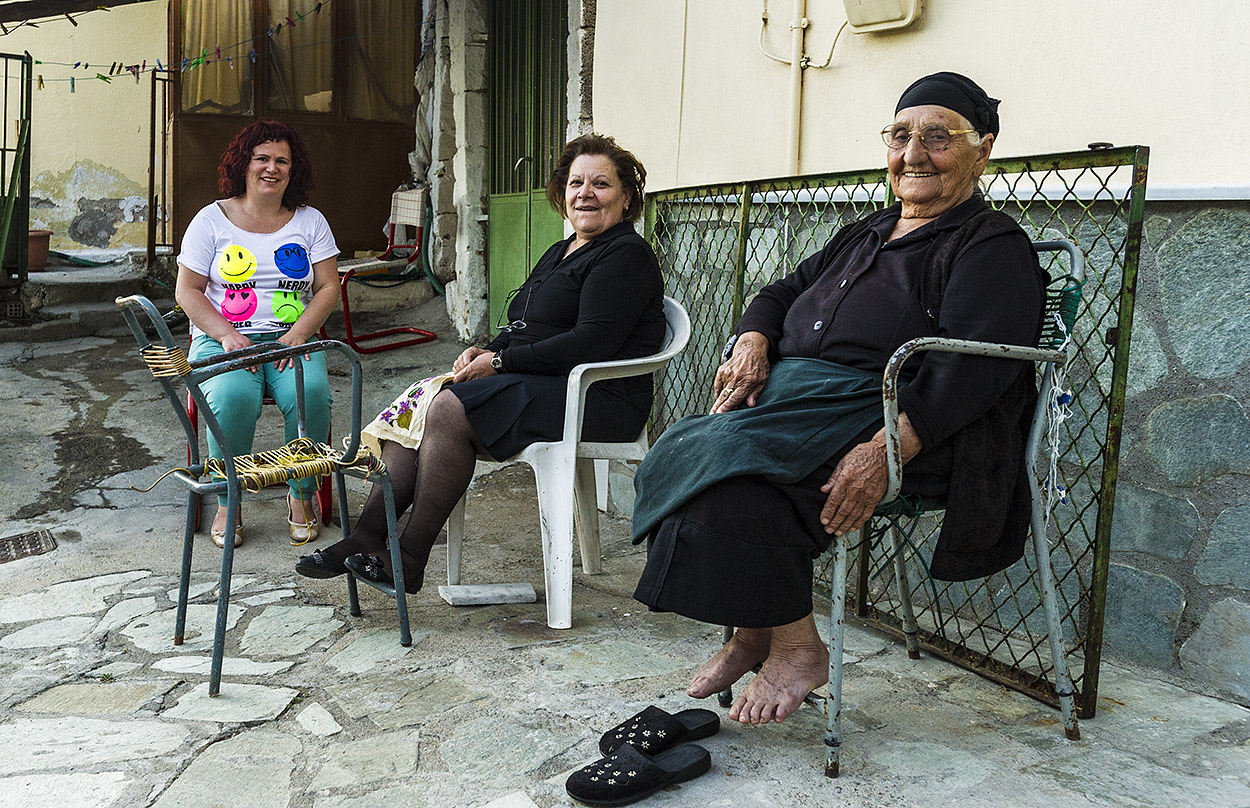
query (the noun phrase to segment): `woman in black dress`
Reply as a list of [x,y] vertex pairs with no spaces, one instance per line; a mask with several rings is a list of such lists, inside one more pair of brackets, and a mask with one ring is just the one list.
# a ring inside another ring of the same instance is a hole
[[[574,234],[549,248],[513,296],[507,311],[509,322],[486,348],[468,347],[453,364],[454,379],[430,400],[419,444],[407,445],[395,439],[382,440],[382,456],[392,480],[397,514],[412,510],[400,536],[404,585],[409,594],[420,590],[431,548],[442,526],[470,483],[477,455],[506,460],[533,443],[561,439],[567,373],[580,363],[643,357],[658,351],[665,333],[662,279],[654,253],[631,225],[641,213],[646,171],[638,160],[610,137],[592,134],[579,137],[565,145],[547,186],[548,201],[569,223]],[[392,583],[382,493],[375,485],[349,538],[300,559],[295,570],[308,577],[329,578],[351,571],[370,580]],[[587,392],[584,440],[625,442],[636,437],[646,423],[652,399],[651,376],[600,381]]]
[[[895,348],[914,337],[937,336],[1034,346],[1040,331],[1046,278],[1020,225],[987,204],[976,188],[999,130],[997,103],[969,78],[946,72],[923,77],[902,93],[894,119],[883,131],[890,182],[898,203],[849,225],[788,276],[763,288],[744,312],[715,379],[712,414],[682,419],[657,440],[635,477],[634,541],[654,540],[635,597],[649,607],[739,629],[725,646],[696,672],[687,693],[699,699],[722,691],[758,664],[762,666],[731,708],[729,718],[745,723],[782,722],[828,675],[829,657],[812,615],[812,561],[838,536],[863,526],[886,491],[888,475],[881,402],[882,371]],[[903,493],[946,498],[946,514],[929,570],[939,580],[965,580],[1003,570],[1022,556],[1029,515],[1024,446],[1036,394],[1032,369],[1023,361],[932,352],[903,366],[899,392]]]

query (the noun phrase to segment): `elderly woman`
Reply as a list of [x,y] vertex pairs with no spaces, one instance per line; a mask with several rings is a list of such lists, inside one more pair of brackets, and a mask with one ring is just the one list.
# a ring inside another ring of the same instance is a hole
[[[306,203],[312,188],[310,160],[301,138],[291,126],[277,121],[257,121],[244,128],[231,142],[221,158],[219,188],[224,198],[207,205],[195,215],[184,234],[177,262],[176,300],[191,320],[191,361],[271,341],[297,347],[312,338],[337,304],[337,246],[325,217]],[[306,425],[308,436],[323,442],[329,434],[331,399],[324,354],[317,354],[224,374],[203,382],[208,404],[225,432],[232,452],[250,454],[265,391],[275,399],[284,415],[286,440],[298,437],[294,364],[304,362]],[[317,481],[309,479],[289,483],[288,519],[291,544],[302,544],[317,537],[319,517],[313,498]],[[222,494],[210,534],[215,544],[223,548],[227,533],[226,495]],[[220,459],[221,450],[211,432],[208,437],[210,456]],[[233,533],[234,546],[243,541],[238,525]]]
[[[1040,329],[1045,280],[1027,236],[1011,218],[988,207],[976,188],[999,130],[997,103],[970,79],[950,72],[920,78],[902,94],[893,122],[884,128],[889,178],[898,203],[844,228],[788,276],[762,289],[743,314],[715,377],[712,414],[682,419],[657,442],[636,475],[635,541],[654,539],[635,597],[647,605],[707,622],[740,627],[728,644],[697,671],[687,692],[698,699],[722,691],[759,663],[763,667],[734,702],[729,717],[748,724],[782,721],[827,677],[828,654],[815,629],[811,601],[812,560],[838,535],[863,526],[885,492],[888,477],[881,413],[881,378],[887,359],[903,342],[925,335],[1034,345]],[[1022,556],[1028,514],[1022,451],[1035,392],[1033,375],[1023,362],[931,352],[903,369],[899,397],[905,494],[947,497],[948,511],[931,569],[935,577],[962,581],[1004,568]]]
[[[454,380],[424,403],[430,385],[414,385],[364,431],[381,440],[382,454],[393,483],[397,514],[412,509],[400,538],[405,590],[419,592],[430,551],[443,524],[468,487],[477,455],[506,460],[532,443],[561,439],[567,375],[576,364],[646,356],[658,350],[665,333],[662,280],[655,254],[632,226],[641,213],[646,172],[640,162],[608,136],[584,135],[566,144],[547,185],[548,202],[570,223],[572,235],[552,245],[539,260],[525,282],[513,292],[500,335],[486,347],[470,347],[453,363]],[[295,570],[311,578],[329,578],[350,570],[372,581],[392,583],[381,489],[375,486],[350,537],[300,560]],[[650,413],[652,380],[645,376],[598,382],[587,393],[583,439],[595,441],[627,441],[637,436]],[[422,435],[411,414],[425,407]]]

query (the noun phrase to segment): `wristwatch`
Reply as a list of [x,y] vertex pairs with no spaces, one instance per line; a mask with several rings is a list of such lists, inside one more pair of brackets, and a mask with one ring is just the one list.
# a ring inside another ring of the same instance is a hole
[[739,334],[733,334],[727,341],[722,352],[722,361],[728,361],[732,355],[735,346],[739,338]]
[[495,352],[490,362],[492,369],[499,373],[505,372],[504,370],[502,358],[502,350]]

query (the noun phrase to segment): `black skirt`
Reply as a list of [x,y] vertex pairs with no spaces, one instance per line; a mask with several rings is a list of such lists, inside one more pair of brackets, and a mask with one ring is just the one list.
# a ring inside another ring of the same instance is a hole
[[[533,443],[557,441],[563,438],[564,413],[568,376],[505,373],[455,384],[444,388],[456,396],[464,406],[468,418],[483,445],[495,460],[507,460]],[[635,380],[605,380],[591,386],[587,392],[581,439],[589,441],[626,442],[635,440],[646,423],[650,410],[652,394],[650,385],[622,385],[618,382]]]
[[833,540],[820,523],[819,516],[827,496],[819,490],[833,472],[835,461],[829,462],[795,484],[780,484],[755,475],[733,477],[717,482],[664,518],[652,533],[647,562],[633,597],[656,610],[668,611],[708,623],[744,627],[776,627],[797,621],[812,611],[812,563]]

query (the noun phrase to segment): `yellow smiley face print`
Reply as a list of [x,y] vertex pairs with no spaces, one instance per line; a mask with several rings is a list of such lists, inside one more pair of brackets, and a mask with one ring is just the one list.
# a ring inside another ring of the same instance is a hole
[[247,280],[254,274],[257,267],[257,262],[253,253],[246,248],[238,245],[230,245],[220,253],[217,264],[217,270],[224,283],[241,283]]

